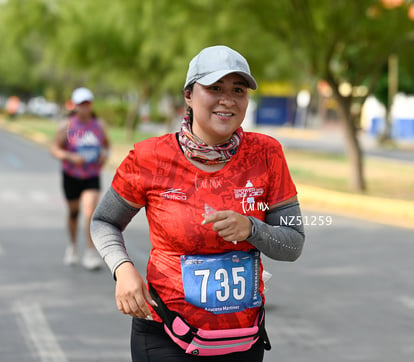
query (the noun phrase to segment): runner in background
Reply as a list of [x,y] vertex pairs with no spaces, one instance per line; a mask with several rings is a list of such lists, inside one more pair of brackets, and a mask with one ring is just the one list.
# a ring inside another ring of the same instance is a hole
[[10,119],[14,119],[17,116],[19,108],[20,102],[20,101],[19,97],[15,96],[12,96],[7,99],[7,100],[5,108],[8,116]]
[[70,242],[65,251],[64,260],[65,265],[74,265],[79,262],[78,247],[78,227],[80,210],[84,213],[85,220],[87,245],[82,260],[83,267],[92,270],[101,267],[102,261],[93,244],[90,234],[90,221],[99,199],[100,187],[100,174],[103,164],[107,161],[109,153],[109,140],[103,124],[96,116],[92,108],[93,96],[92,92],[86,88],[76,88],[72,94],[72,101],[75,107],[68,119],[62,123],[57,132],[50,150],[53,156],[62,161],[62,177],[64,194],[67,202],[68,214],[67,222],[70,238]]
[[[279,141],[260,133],[244,132],[241,126],[244,119],[249,99],[248,90],[258,88],[245,58],[237,52],[225,46],[214,46],[202,50],[190,63],[184,88],[184,99],[187,106],[187,114],[178,133],[153,138],[137,143],[117,169],[111,187],[98,205],[92,220],[91,231],[94,243],[116,279],[116,303],[121,312],[132,316],[131,350],[133,361],[262,361],[265,349],[271,348],[260,317],[265,303],[261,252],[276,260],[295,261],[301,253],[304,241],[303,225],[280,225],[280,219],[287,215],[297,217],[300,213],[296,189],[291,177]],[[143,206],[148,220],[152,247],[147,267],[147,285],[127,254],[122,232],[136,214]],[[253,344],[239,338],[249,329],[254,331],[257,325],[260,334]],[[208,335],[215,340],[191,339],[195,332],[190,332],[190,340],[182,337],[188,329],[188,325],[200,335]],[[173,324],[168,319],[172,312],[180,315]],[[216,336],[231,335],[224,340]]]

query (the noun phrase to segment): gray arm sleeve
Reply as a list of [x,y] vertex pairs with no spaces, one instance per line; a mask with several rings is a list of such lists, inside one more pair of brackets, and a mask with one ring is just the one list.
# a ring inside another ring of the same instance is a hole
[[265,222],[253,217],[248,216],[252,223],[252,235],[246,240],[266,255],[272,259],[284,261],[295,261],[301,254],[305,238],[304,229],[302,221],[301,212],[298,202],[293,202],[271,210],[266,215]]
[[111,186],[99,203],[92,217],[90,230],[92,239],[96,248],[110,269],[114,277],[116,268],[121,264],[125,262],[132,262],[127,253],[124,240],[122,233],[133,217],[137,214],[139,210],[131,206],[123,199],[116,192]]

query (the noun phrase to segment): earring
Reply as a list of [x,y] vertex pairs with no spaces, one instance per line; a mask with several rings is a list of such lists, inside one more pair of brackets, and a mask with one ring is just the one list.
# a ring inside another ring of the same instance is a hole
[[189,106],[187,106],[186,110],[186,114],[185,119],[192,121],[193,115],[192,108]]

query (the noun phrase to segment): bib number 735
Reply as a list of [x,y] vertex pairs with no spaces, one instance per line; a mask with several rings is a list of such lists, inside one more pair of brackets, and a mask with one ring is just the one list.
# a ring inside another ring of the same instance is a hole
[[[214,279],[220,282],[221,289],[216,291],[216,297],[218,301],[223,302],[229,300],[231,293],[235,300],[242,300],[246,293],[246,281],[244,277],[238,274],[245,271],[245,267],[235,267],[231,269],[233,282],[231,286],[230,285],[229,273],[228,273],[227,269],[221,268],[217,270],[214,274]],[[194,271],[195,276],[202,276],[201,288],[200,303],[207,303],[207,294],[209,278],[212,270],[206,269],[204,270],[198,270]]]
[[258,288],[259,284],[259,252],[255,251],[251,252],[242,252],[241,251],[222,254],[190,256],[182,256],[181,261],[183,282],[186,301],[194,305],[216,314],[236,312],[249,308],[257,307],[261,305],[261,299]]

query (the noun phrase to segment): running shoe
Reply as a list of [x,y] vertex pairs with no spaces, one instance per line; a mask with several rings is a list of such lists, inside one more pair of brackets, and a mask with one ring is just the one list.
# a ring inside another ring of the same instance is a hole
[[74,245],[68,245],[65,251],[63,263],[64,262],[65,265],[71,266],[75,265],[79,263],[79,259],[76,248]]
[[97,249],[91,248],[87,248],[84,254],[82,261],[83,266],[87,269],[90,270],[95,270],[101,268],[102,264],[102,259],[96,250]]

